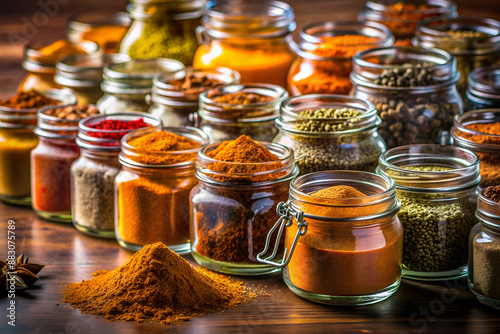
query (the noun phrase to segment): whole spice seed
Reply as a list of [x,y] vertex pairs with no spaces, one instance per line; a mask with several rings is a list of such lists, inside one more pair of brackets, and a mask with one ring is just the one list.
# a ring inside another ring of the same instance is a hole
[[[273,100],[274,97],[255,93],[235,92],[237,93],[232,93],[220,96],[215,96],[211,95],[207,96],[212,99],[216,102],[229,104],[240,105],[245,105],[261,103]],[[219,92],[214,92],[217,94]]]
[[[312,109],[299,112],[298,115],[309,118],[309,120],[303,120],[297,125],[297,129],[302,131],[319,132],[329,132],[346,130],[355,126],[356,120],[355,118],[363,114],[361,111],[347,108],[335,109],[337,108],[321,108],[319,109]],[[313,119],[321,119],[319,118],[338,119],[351,118],[341,123],[317,121]]]
[[88,105],[84,106],[69,106],[61,108],[56,108],[45,111],[45,115],[52,116],[62,119],[73,120],[85,118],[90,116],[95,115],[100,113],[96,107],[92,105]]
[[495,185],[497,186],[491,186],[485,189],[484,192],[484,196],[489,199],[496,202],[500,202],[500,185]]
[[407,63],[397,67],[389,69],[385,69],[379,77],[375,80],[375,84],[390,87],[407,87],[424,86],[436,84],[437,80],[434,80],[432,72],[425,68],[426,64],[422,63],[412,64]]
[[0,100],[0,105],[5,107],[19,109],[35,109],[43,107],[49,105],[58,105],[60,101],[52,99],[45,95],[35,90],[30,90],[28,91],[20,91],[15,95],[8,99]]
[[472,37],[481,37],[486,36],[488,35],[480,31],[474,30],[451,30],[447,33],[453,37],[465,38]]
[[12,259],[8,259],[5,261],[0,261],[0,296],[6,291],[10,291],[10,285],[13,283],[16,289],[27,289],[33,285],[40,278],[36,275],[42,270],[45,265],[42,265],[29,262],[29,256],[25,259],[22,253],[15,261]]
[[[128,130],[149,127],[150,125],[141,118],[136,120],[126,121],[107,119],[95,124],[89,124],[88,126],[95,129],[106,130]],[[117,133],[113,132],[106,133],[98,132],[94,132],[88,131],[87,135],[98,138],[117,139],[121,139],[127,132],[121,132]]]

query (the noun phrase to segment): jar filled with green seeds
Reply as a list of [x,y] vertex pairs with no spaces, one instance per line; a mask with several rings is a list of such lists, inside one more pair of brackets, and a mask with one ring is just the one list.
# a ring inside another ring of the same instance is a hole
[[398,217],[402,223],[404,232],[403,251],[403,267],[402,276],[409,279],[433,281],[458,278],[468,275],[468,239],[471,229],[477,222],[475,215],[477,193],[476,189],[480,181],[479,166],[479,158],[471,151],[452,146],[440,145],[410,145],[390,149],[380,156],[377,173],[393,178],[396,183],[398,196],[402,205]]
[[282,103],[279,117],[276,121],[279,132],[273,141],[284,145],[294,150],[296,163],[299,167],[302,174],[326,170],[356,170],[373,172],[378,164],[378,157],[386,148],[384,141],[377,131],[381,121],[374,106],[371,102],[346,96],[317,94],[315,95],[305,95],[289,98]]

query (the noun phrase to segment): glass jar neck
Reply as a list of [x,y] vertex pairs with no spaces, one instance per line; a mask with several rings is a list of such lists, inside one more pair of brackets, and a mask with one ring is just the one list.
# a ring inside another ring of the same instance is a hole
[[439,16],[454,16],[456,12],[456,5],[453,1],[447,0],[431,0],[411,1],[415,5],[412,7],[403,5],[396,8],[394,6],[395,2],[388,0],[370,0],[366,2],[366,8],[362,13],[361,18],[365,20],[383,21],[398,21],[411,23],[416,22],[424,18]]
[[484,196],[484,191],[481,191],[478,197],[477,204],[476,216],[482,223],[485,226],[492,231],[500,235],[500,203],[493,201],[489,199]]
[[469,75],[468,80],[468,86],[466,94],[468,99],[475,101],[496,101],[500,102],[500,66],[493,67],[481,68],[475,70]]
[[152,21],[156,20],[160,21],[177,20],[183,20],[199,18],[201,17],[203,12],[204,0],[192,0],[188,1],[182,0],[131,0],[127,8],[131,18],[135,20],[144,21]]
[[469,125],[500,122],[500,109],[482,109],[480,110],[472,110],[460,115],[455,116],[454,121],[454,125],[451,131],[451,135],[452,135],[456,145],[476,151],[483,152],[489,152],[498,154],[500,142],[500,135],[496,135],[484,133],[468,128]]
[[119,150],[114,151],[106,150],[101,150],[97,147],[93,148],[85,148],[80,145],[78,145],[80,149],[80,154],[84,157],[91,160],[102,162],[108,162],[110,161],[115,165],[119,166],[118,156],[120,152]]

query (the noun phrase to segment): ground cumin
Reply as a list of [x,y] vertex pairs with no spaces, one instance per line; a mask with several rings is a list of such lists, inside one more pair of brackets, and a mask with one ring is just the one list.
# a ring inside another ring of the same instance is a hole
[[95,278],[79,283],[70,284],[64,292],[64,301],[84,313],[103,316],[110,321],[118,320],[144,322],[143,321],[159,322],[166,324],[185,321],[194,316],[200,316],[210,312],[214,312],[234,306],[245,301],[245,288],[241,282],[233,281],[227,277],[201,269],[195,269],[185,260],[170,250],[160,242],[146,246],[130,258],[127,263],[111,271],[100,270],[94,273]]

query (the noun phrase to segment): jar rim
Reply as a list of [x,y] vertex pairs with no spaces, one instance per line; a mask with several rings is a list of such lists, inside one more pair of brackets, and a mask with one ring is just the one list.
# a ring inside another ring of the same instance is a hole
[[451,134],[456,142],[461,146],[474,150],[478,148],[486,149],[487,150],[500,151],[500,144],[480,143],[466,138],[464,136],[459,134],[459,132],[471,135],[472,136],[481,136],[491,138],[498,141],[500,143],[500,135],[490,134],[467,128],[468,125],[483,123],[500,122],[500,108],[471,110],[461,115],[455,115],[454,120],[454,125],[451,130]]
[[67,22],[67,26],[71,29],[82,31],[87,30],[93,27],[97,26],[112,25],[128,27],[131,23],[130,17],[127,12],[99,11],[91,11],[93,12],[88,12],[76,14],[70,17]]
[[103,80],[102,76],[104,67],[108,64],[126,62],[131,60],[128,55],[115,53],[114,54],[107,53],[103,54],[73,55],[69,55],[62,58],[56,63],[56,76],[69,81],[85,79],[101,82]]
[[487,198],[484,196],[484,192],[486,189],[481,190],[479,193],[477,201],[476,217],[480,220],[487,225],[497,229],[500,228],[500,203]]
[[[474,69],[469,75],[468,80],[468,89],[473,95],[477,95],[480,97],[491,98],[495,98],[500,99],[500,66],[496,65],[494,66],[482,67]],[[494,77],[498,78],[498,80],[493,80]]]
[[[79,129],[79,123],[82,118],[71,119],[67,119],[61,118],[54,116],[47,115],[47,111],[55,109],[61,109],[69,106],[67,105],[63,105],[61,106],[47,106],[39,109],[37,113],[38,125],[35,129],[35,134],[36,134],[42,137],[58,139],[72,138],[75,139]],[[97,107],[94,105],[89,103],[88,107]],[[75,132],[71,134],[66,134],[65,132]]]
[[415,20],[409,19],[401,19],[397,17],[388,17],[383,14],[390,13],[402,13],[414,14],[418,13],[424,15],[435,15],[451,13],[456,13],[456,4],[450,0],[432,0],[422,1],[415,5],[430,5],[434,7],[423,9],[416,8],[413,10],[406,10],[402,11],[398,10],[391,10],[389,6],[395,2],[388,0],[368,0],[365,5],[365,9],[360,14],[361,17],[366,20],[376,20],[381,18],[376,15],[384,15],[383,20],[407,22],[415,22]]

